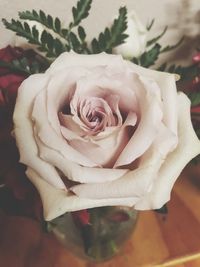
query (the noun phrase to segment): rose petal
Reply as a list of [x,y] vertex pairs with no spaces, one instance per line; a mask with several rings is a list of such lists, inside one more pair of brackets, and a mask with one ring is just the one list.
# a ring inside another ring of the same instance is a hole
[[43,203],[43,207],[45,220],[49,221],[67,212],[86,209],[90,208],[108,206],[116,206],[120,205],[129,206],[133,206],[135,202],[137,202],[138,198],[123,198],[125,199],[117,198],[97,200],[94,200],[86,198],[80,198],[65,191],[57,189],[45,181],[36,173],[31,169],[27,169],[27,175],[34,185],[35,185],[39,192]]
[[86,183],[102,183],[106,181],[111,181],[117,179],[125,174],[128,170],[126,169],[116,169],[116,170],[105,168],[97,168],[83,167],[64,158],[58,153],[56,153],[50,148],[42,145],[40,140],[36,138],[38,146],[40,147],[40,152],[39,156],[44,160],[48,162],[59,169],[69,180],[77,182]]
[[140,80],[133,79],[137,85],[137,93],[138,101],[140,104],[140,115],[141,119],[137,128],[130,140],[120,155],[114,167],[118,167],[132,163],[135,159],[139,158],[150,146],[154,140],[157,133],[159,129],[163,115],[161,107],[161,104],[155,95],[150,93],[152,92],[147,90],[149,89],[143,87]]
[[[34,105],[32,114],[32,118],[34,119],[35,126],[35,130],[34,134],[38,136],[43,143],[57,153],[61,154],[63,158],[68,159],[74,162],[76,162],[82,165],[87,166],[93,167],[97,165],[96,164],[90,160],[85,157],[77,151],[72,148],[66,141],[62,136],[62,135],[59,131],[58,133],[52,128],[50,123],[48,122],[47,118],[46,101],[45,92],[43,89],[37,96],[34,102]],[[42,147],[38,147],[39,151],[41,151]]]
[[41,74],[37,74],[31,76],[23,82],[19,89],[18,96],[16,102],[15,110],[14,115],[14,126],[15,124],[14,132],[16,137],[17,145],[19,149],[20,153],[20,162],[21,162],[34,169],[37,171],[38,175],[42,176],[45,180],[49,182],[53,185],[58,188],[65,188],[65,186],[54,167],[46,162],[38,158],[38,151],[37,146],[33,137],[32,123],[29,116],[32,108],[32,103],[35,97],[46,85],[48,81],[48,76]]
[[73,186],[70,190],[75,193],[78,197],[83,198],[97,199],[114,198],[124,198],[131,197],[138,198],[146,193],[149,189],[151,185],[151,182],[157,173],[160,166],[162,162],[162,159],[158,158],[156,165],[150,165],[143,168],[137,169],[133,171],[130,171],[120,178],[111,182],[109,182],[98,184],[82,184]]
[[110,66],[108,65],[115,66],[120,66],[124,64],[124,62],[121,56],[119,56],[103,53],[93,55],[89,57],[87,56],[89,55],[79,54],[76,53],[72,51],[71,52],[67,52],[63,53],[52,63],[50,67],[47,71],[48,74],[55,74],[55,73],[67,68],[80,67],[84,67],[85,69],[90,68],[90,69],[94,68],[98,66]]
[[[127,66],[126,63],[123,70],[120,74],[114,71],[108,74],[107,68],[101,69],[96,75],[92,72],[78,80],[75,93],[73,97],[73,106],[76,107],[79,100],[81,98],[89,96],[93,96],[100,97],[104,99],[108,98],[111,95],[115,95],[119,96],[120,101],[119,102],[119,109],[125,113],[131,111],[138,112],[138,105],[136,96],[134,90],[135,87],[133,79],[133,74]],[[115,70],[116,67],[112,68]]]
[[178,98],[178,138],[179,142],[177,147],[167,158],[164,162],[161,168],[149,194],[145,195],[136,203],[135,208],[139,210],[154,209],[158,209],[162,207],[170,198],[170,193],[175,182],[182,170],[191,159],[200,153],[200,142],[197,137],[194,131],[193,127],[191,123],[190,112],[190,102],[186,95],[182,93],[179,93]]
[[114,127],[110,131],[110,127],[106,127],[105,131],[101,132],[93,138],[88,139],[87,143],[85,138],[82,140],[77,138],[73,140],[71,138],[70,145],[75,149],[88,158],[94,161],[94,154],[95,156],[95,162],[100,166],[112,168],[115,163],[117,159],[128,142],[130,137],[129,138],[130,126],[131,126],[132,130],[136,123],[137,119],[135,113],[130,112],[127,117],[122,127],[117,127],[119,128]]
[[177,135],[177,92],[176,85],[175,80],[176,82],[176,76],[173,74],[161,72],[149,69],[147,69],[127,61],[127,64],[132,70],[140,75],[150,79],[151,80],[155,80],[157,83],[161,91],[161,95],[163,103],[163,121],[166,126],[173,132]]

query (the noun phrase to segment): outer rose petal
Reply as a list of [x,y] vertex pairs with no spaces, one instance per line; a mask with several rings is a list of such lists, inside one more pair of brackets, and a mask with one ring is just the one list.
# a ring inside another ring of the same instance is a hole
[[46,180],[52,183],[55,187],[60,188],[65,188],[65,186],[54,167],[42,160],[38,156],[38,150],[33,135],[32,122],[29,116],[32,108],[32,102],[39,91],[43,89],[46,85],[48,81],[48,76],[41,74],[37,74],[31,76],[23,82],[19,89],[18,97],[17,97],[15,110],[14,115],[14,122],[15,128],[14,130],[17,142],[18,147],[20,152],[20,162],[21,162],[34,169]]
[[120,205],[129,206],[134,206],[132,205],[138,201],[138,197],[124,198],[125,199],[119,198],[107,198],[100,200],[96,200],[85,198],[80,198],[75,195],[73,195],[69,192],[55,188],[44,180],[36,173],[32,169],[28,169],[27,174],[31,181],[36,187],[38,190],[42,200],[45,220],[49,221],[67,212],[85,209],[97,207],[108,206],[116,206]]
[[163,121],[168,128],[177,135],[177,93],[176,84],[175,82],[177,78],[177,75],[157,71],[149,69],[144,68],[140,66],[127,62],[127,63],[132,70],[140,75],[150,79],[156,81],[159,86],[161,90],[161,96],[163,100],[163,115],[164,113]]
[[163,114],[160,101],[156,98],[155,94],[148,93],[148,88],[143,88],[141,83],[137,83],[137,79],[135,79],[135,83],[138,85],[137,96],[139,100],[141,112],[141,119],[137,128],[135,132],[122,152],[119,157],[116,163],[115,162],[115,167],[117,167],[131,163],[142,155],[150,146],[154,140],[157,133],[159,129],[163,116]]
[[178,177],[183,169],[189,161],[200,153],[200,142],[197,137],[195,133],[191,122],[190,113],[190,101],[185,94],[179,92],[178,99],[178,138],[179,142],[177,148],[170,154],[164,162],[158,174],[157,178],[152,186],[152,190],[148,194],[143,197],[136,203],[135,208],[139,210],[154,209],[158,209],[162,207],[170,198],[170,193],[175,182]]
[[103,53],[93,55],[89,57],[87,56],[89,55],[79,54],[76,53],[72,51],[70,52],[65,52],[60,55],[51,65],[49,69],[47,71],[48,74],[54,74],[66,68],[79,67],[90,68],[90,69],[94,68],[98,66],[110,66],[108,65],[115,66],[115,69],[118,65],[120,66],[124,64],[124,62],[121,56],[119,56]]
[[41,150],[40,152],[40,156],[43,160],[48,162],[59,169],[69,180],[77,182],[86,183],[103,183],[103,182],[115,180],[121,177],[126,173],[128,172],[128,169],[117,169],[101,168],[97,168],[83,167],[69,160],[62,157],[59,153],[54,153],[56,152],[47,146],[42,145],[40,140],[38,139],[37,138],[37,143]]

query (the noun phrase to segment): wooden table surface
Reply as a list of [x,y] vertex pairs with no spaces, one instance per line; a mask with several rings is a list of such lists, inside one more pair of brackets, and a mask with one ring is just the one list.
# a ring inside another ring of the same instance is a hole
[[184,172],[179,179],[174,188],[171,201],[168,205],[168,215],[164,216],[151,211],[140,213],[138,222],[135,231],[130,239],[124,247],[119,255],[107,262],[96,265],[93,263],[89,263],[79,259],[74,256],[57,242],[52,235],[43,233],[38,223],[30,219],[24,217],[8,216],[1,214],[0,219],[0,267],[93,267],[97,266],[106,267],[156,267],[161,266],[196,267],[200,267],[200,175],[196,172],[191,173]]

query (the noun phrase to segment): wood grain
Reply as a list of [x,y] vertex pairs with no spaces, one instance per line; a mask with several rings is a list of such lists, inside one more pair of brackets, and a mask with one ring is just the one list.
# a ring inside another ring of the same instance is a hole
[[156,213],[152,211],[141,212],[134,233],[118,255],[110,261],[97,265],[77,258],[58,243],[51,234],[43,233],[39,224],[32,220],[24,217],[8,216],[4,214],[0,214],[0,267],[94,267],[98,266],[105,267],[165,267],[169,266],[186,267],[200,267],[200,188],[197,183],[200,178],[196,173],[196,182],[191,177],[191,172],[185,171],[181,176],[175,186],[173,191],[171,200],[168,206],[169,214],[165,216]]

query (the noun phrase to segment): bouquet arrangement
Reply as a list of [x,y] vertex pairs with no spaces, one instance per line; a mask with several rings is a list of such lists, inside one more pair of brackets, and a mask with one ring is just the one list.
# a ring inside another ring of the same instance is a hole
[[[38,191],[41,198],[45,220],[50,221],[49,228],[55,228],[58,218],[62,220],[62,231],[66,212],[73,212],[73,219],[81,231],[86,253],[95,258],[97,254],[97,247],[100,237],[92,243],[92,237],[99,232],[104,243],[108,238],[108,231],[105,236],[106,224],[99,219],[105,214],[111,223],[108,230],[115,232],[117,222],[121,223],[133,218],[128,207],[124,213],[123,206],[132,207],[136,210],[161,209],[170,198],[170,193],[174,183],[182,170],[189,161],[200,153],[199,130],[200,99],[199,82],[199,53],[194,58],[196,64],[186,67],[164,64],[153,71],[153,67],[160,54],[175,49],[182,43],[183,39],[170,46],[162,47],[159,43],[160,38],[166,33],[166,27],[161,34],[147,41],[147,34],[153,25],[154,20],[145,28],[140,22],[134,12],[127,14],[126,7],[120,8],[118,16],[113,23],[88,43],[85,29],[79,24],[88,16],[92,0],[79,0],[72,10],[73,17],[67,28],[63,28],[60,19],[47,15],[42,11],[27,11],[19,12],[19,20],[3,21],[4,25],[18,35],[27,39],[33,48],[26,50],[19,47],[7,47],[0,50],[0,156],[2,187],[0,194],[6,188],[12,188],[15,198],[22,201],[28,196],[32,209],[25,209],[29,214],[41,218],[41,207],[36,190],[32,188],[31,182]],[[177,92],[176,81],[180,79],[179,83],[186,79],[187,73],[193,73],[192,89],[186,91],[192,102],[192,110],[190,106],[190,99],[182,92]],[[109,241],[110,248],[116,249],[111,235]],[[191,110],[195,129],[194,131],[190,115]],[[115,206],[120,206],[120,211],[113,208]]]

